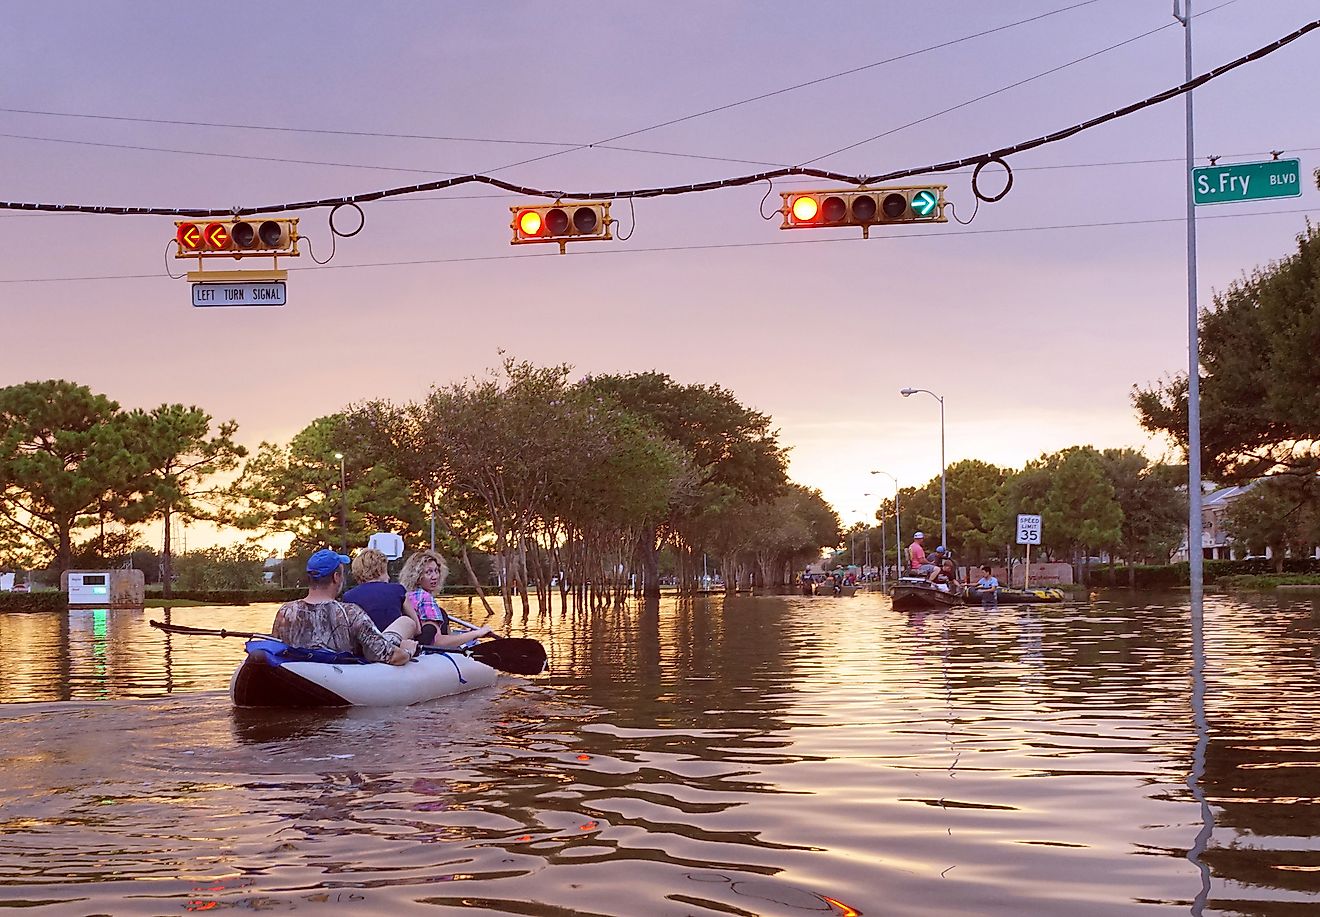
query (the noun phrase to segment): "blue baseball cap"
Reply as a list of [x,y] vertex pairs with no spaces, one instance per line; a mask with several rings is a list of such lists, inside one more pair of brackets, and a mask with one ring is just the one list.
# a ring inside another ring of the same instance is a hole
[[350,564],[352,559],[329,549],[321,549],[312,554],[308,560],[306,568],[309,575],[317,579],[323,579],[330,576],[343,564]]

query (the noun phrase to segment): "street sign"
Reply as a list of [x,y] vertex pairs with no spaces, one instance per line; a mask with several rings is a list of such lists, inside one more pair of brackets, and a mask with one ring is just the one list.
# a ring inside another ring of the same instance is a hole
[[1192,172],[1194,203],[1198,205],[1249,201],[1285,197],[1296,197],[1302,195],[1300,159],[1287,159],[1194,168]]
[[242,306],[282,306],[286,304],[286,284],[280,280],[275,282],[201,282],[192,284],[192,304],[196,307]]
[[1039,545],[1041,541],[1041,516],[1037,514],[1017,514],[1017,532],[1016,543],[1028,545]]

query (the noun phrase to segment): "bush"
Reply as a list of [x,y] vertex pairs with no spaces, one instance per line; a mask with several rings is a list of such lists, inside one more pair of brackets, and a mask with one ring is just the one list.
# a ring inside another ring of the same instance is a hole
[[34,593],[12,592],[6,592],[0,593],[0,613],[7,612],[46,612],[57,611],[62,612],[67,609],[67,595],[56,591],[47,591]]
[[[1275,561],[1263,559],[1248,560],[1204,560],[1203,573],[1205,583],[1220,583],[1227,577],[1273,576]],[[1166,565],[1138,565],[1136,569],[1135,586],[1142,589],[1167,589],[1188,586],[1190,581],[1188,562]],[[1123,586],[1128,585],[1128,567],[1121,565],[1090,568],[1088,579],[1088,585]],[[1320,560],[1312,557],[1284,558],[1283,564],[1284,574],[1320,574]]]

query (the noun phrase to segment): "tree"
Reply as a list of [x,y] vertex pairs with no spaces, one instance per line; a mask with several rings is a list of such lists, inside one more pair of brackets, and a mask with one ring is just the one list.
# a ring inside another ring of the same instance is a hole
[[1308,553],[1311,546],[1320,540],[1317,508],[1317,487],[1315,479],[1300,479],[1281,477],[1259,481],[1231,502],[1227,511],[1227,528],[1233,539],[1252,553],[1264,553],[1267,548],[1274,561],[1276,572],[1281,572],[1286,552]]
[[1165,564],[1185,531],[1187,508],[1186,492],[1178,485],[1186,483],[1185,468],[1163,464],[1152,464],[1144,454],[1129,448],[1103,450],[1101,460],[1123,517],[1117,547],[1129,565],[1129,585],[1135,585],[1135,563],[1153,560]]
[[212,417],[200,408],[173,404],[163,404],[150,412],[134,411],[128,417],[128,422],[139,428],[142,441],[146,443],[148,463],[142,497],[134,516],[138,520],[161,519],[164,527],[162,561],[162,595],[169,598],[172,587],[172,522],[176,515],[185,521],[216,520],[219,516],[218,508],[206,504],[222,494],[212,477],[235,469],[248,450],[232,441],[238,425],[233,420],[220,424],[215,434],[211,435]]
[[0,515],[10,530],[20,532],[63,570],[69,569],[74,531],[87,513],[131,522],[134,512],[134,496],[141,491],[147,445],[139,425],[128,422],[117,403],[81,385],[61,380],[23,383],[0,389]]
[[[371,533],[382,530],[398,532],[410,543],[416,543],[422,529],[422,514],[405,484],[388,468],[354,452],[345,452],[344,417],[338,414],[315,419],[285,446],[264,442],[248,461],[230,493],[231,504],[221,521],[269,535],[282,534],[292,536],[289,553],[298,557],[322,547],[364,544]],[[341,487],[340,461],[334,457],[337,452],[344,455],[344,479],[348,484],[346,493]],[[345,524],[341,526],[341,514],[346,506]]]
[[695,483],[640,539],[637,548],[642,559],[646,593],[649,597],[659,597],[658,552],[665,533],[681,533],[686,523],[731,499],[755,503],[776,497],[786,483],[786,452],[779,444],[769,416],[743,406],[732,393],[717,385],[680,385],[665,374],[653,371],[638,374],[597,376],[583,381],[587,389],[610,396],[623,408],[650,419],[660,431],[686,452]]
[[1121,539],[1122,511],[1115,499],[1114,488],[1106,475],[1099,453],[1091,446],[1063,449],[1053,472],[1044,514],[1056,531],[1051,540],[1066,546],[1070,551],[1082,551],[1084,566],[1089,563],[1089,555],[1096,549],[1109,549],[1117,545]]
[[[1200,408],[1203,473],[1207,478],[1237,484],[1269,474],[1315,475],[1320,469],[1320,388],[1314,384],[1320,372],[1320,288],[1320,233],[1309,224],[1298,238],[1295,253],[1231,284],[1199,318],[1201,359]],[[1188,380],[1184,373],[1145,389],[1133,388],[1133,402],[1144,428],[1169,435],[1186,453]]]

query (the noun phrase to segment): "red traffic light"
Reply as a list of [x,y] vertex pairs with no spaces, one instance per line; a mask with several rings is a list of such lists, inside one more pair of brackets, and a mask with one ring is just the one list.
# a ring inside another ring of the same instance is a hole
[[178,224],[176,232],[176,239],[181,249],[192,251],[200,249],[203,243],[201,231],[197,224],[184,222]]
[[298,256],[297,218],[259,218],[215,221],[208,222],[176,221],[177,257],[207,258],[224,256],[239,258],[257,255],[286,256]]
[[537,242],[554,242],[559,244],[563,253],[569,241],[608,240],[613,238],[610,231],[609,201],[583,201],[569,204],[558,202],[553,204],[511,207],[513,218],[510,225],[513,232],[511,244],[521,244]]
[[229,232],[226,224],[218,222],[208,223],[202,233],[204,242],[207,248],[217,250],[227,248],[230,240]]
[[871,226],[896,223],[947,222],[943,210],[945,185],[928,185],[842,191],[817,190],[780,193],[783,200],[781,229],[857,226],[865,238]]

